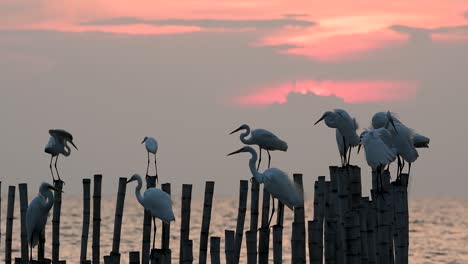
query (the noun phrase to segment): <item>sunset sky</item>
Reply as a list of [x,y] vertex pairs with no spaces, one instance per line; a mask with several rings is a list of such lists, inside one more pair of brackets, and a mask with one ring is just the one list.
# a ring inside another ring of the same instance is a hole
[[[115,189],[114,178],[145,170],[146,155],[140,143],[144,136],[154,135],[160,142],[161,178],[177,184],[190,182],[202,188],[204,180],[215,179],[222,193],[234,194],[231,185],[248,178],[247,155],[227,158],[226,154],[241,147],[238,137],[227,134],[243,123],[271,130],[290,143],[288,153],[273,153],[273,165],[290,173],[303,172],[310,184],[318,175],[327,174],[327,166],[340,162],[332,130],[313,124],[324,111],[335,108],[345,108],[360,121],[361,129],[368,128],[373,112],[391,110],[397,112],[407,125],[432,138],[431,149],[420,151],[420,158],[414,165],[413,193],[422,196],[465,196],[466,179],[464,165],[468,156],[467,144],[463,142],[467,126],[465,109],[468,84],[468,2],[464,0],[373,1],[369,0],[291,1],[227,1],[81,0],[36,0],[32,1],[0,0],[0,119],[3,123],[0,154],[2,178],[8,184],[26,181],[32,176],[39,181],[49,180],[47,155],[43,153],[48,128],[65,128],[74,134],[79,150],[59,163],[65,179],[77,187],[82,177],[102,172],[108,181],[105,188],[109,193]],[[361,155],[356,161],[368,175],[368,168]]]

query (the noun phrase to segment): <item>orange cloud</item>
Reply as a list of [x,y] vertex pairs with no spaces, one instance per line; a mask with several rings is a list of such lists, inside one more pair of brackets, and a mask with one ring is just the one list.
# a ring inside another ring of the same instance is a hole
[[320,96],[335,96],[342,99],[347,103],[361,103],[372,102],[395,101],[410,99],[416,95],[418,86],[415,82],[401,81],[323,81],[306,80],[293,83],[287,83],[254,89],[257,92],[235,98],[234,103],[242,105],[252,105],[257,106],[268,105],[276,103],[281,104],[287,103],[289,94],[306,94],[311,93]]

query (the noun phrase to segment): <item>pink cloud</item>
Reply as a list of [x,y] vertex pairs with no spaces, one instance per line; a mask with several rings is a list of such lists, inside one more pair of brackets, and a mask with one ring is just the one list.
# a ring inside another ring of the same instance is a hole
[[235,103],[241,105],[252,105],[257,106],[268,105],[276,103],[282,104],[287,103],[288,95],[293,94],[306,94],[311,93],[320,96],[335,96],[342,99],[347,103],[385,102],[386,101],[399,101],[409,99],[416,95],[418,86],[416,82],[402,81],[322,81],[306,80],[304,81],[298,81],[294,83],[286,83],[263,87],[250,94],[238,97],[234,99]]

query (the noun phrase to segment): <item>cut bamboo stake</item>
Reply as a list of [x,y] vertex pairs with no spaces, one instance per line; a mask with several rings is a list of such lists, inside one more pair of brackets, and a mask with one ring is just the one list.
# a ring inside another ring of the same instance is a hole
[[192,185],[190,184],[183,184],[182,189],[182,195],[181,218],[180,238],[180,242],[179,263],[182,264],[183,260],[184,252],[184,244],[186,240],[189,240],[190,225],[191,203],[192,189]]
[[52,222],[53,226],[52,227],[52,262],[54,263],[59,261],[60,247],[60,220],[61,214],[62,196],[62,192],[61,192],[63,185],[63,181],[59,180],[58,181],[54,181],[54,186],[58,191],[54,191],[53,217]]
[[407,264],[408,262],[409,230],[408,196],[407,189],[408,178],[408,174],[400,174],[400,182],[394,186],[395,192],[395,245],[395,264]]
[[346,253],[346,262],[352,264],[357,264],[361,263],[361,253],[360,230],[359,213],[354,210],[346,212],[345,218],[346,238],[346,246],[347,244]]
[[[367,236],[368,244],[368,254],[369,264],[376,264],[378,259],[377,242],[377,219],[376,202],[374,201],[369,201],[368,203],[367,214],[367,228],[368,232]],[[372,190],[371,193],[373,192]]]
[[189,264],[193,263],[193,244],[192,240],[185,240],[184,244],[184,248],[183,263],[185,264]]
[[[376,201],[377,215],[377,248],[378,256],[377,263],[382,264],[388,264],[390,259],[389,252],[389,234],[390,228],[388,224],[390,219],[386,219],[387,215],[387,210],[386,199],[390,199],[386,193],[388,189],[385,178],[389,176],[385,171],[382,175],[382,189],[377,193],[377,189],[374,190],[374,196]],[[372,173],[373,178],[377,178],[378,174],[375,172]]]
[[225,248],[226,264],[234,264],[235,255],[235,231],[229,230],[225,230]]
[[332,183],[327,181],[325,184],[325,212],[324,217],[325,215],[324,232],[324,239],[325,263],[336,263],[335,248],[336,224],[335,216],[334,199],[335,201],[332,191]]
[[323,263],[322,258],[323,260],[323,249],[320,245],[321,240],[323,240],[323,238],[321,234],[323,228],[320,226],[320,222],[318,220],[314,220],[312,221],[308,221],[308,239],[309,259],[309,263],[312,264],[319,264]]
[[367,223],[368,216],[367,218],[368,213],[369,197],[364,197],[361,199],[361,203],[358,209],[359,213],[360,227],[361,251],[361,264],[365,264],[369,263],[369,251],[368,247],[369,243],[368,238],[368,221]]
[[100,264],[100,238],[101,216],[101,199],[102,179],[102,175],[98,174],[94,175],[94,179],[93,202],[93,229],[92,252],[92,258],[93,264]]
[[334,196],[335,214],[336,223],[335,244],[336,259],[336,263],[339,264],[345,263],[345,259],[346,257],[345,253],[346,249],[345,238],[346,234],[344,224],[344,213],[347,209],[348,201],[346,178],[346,175],[343,175],[344,168],[333,166],[330,169],[330,173],[332,184],[332,191]]
[[215,183],[212,181],[206,181],[205,186],[204,203],[202,221],[200,237],[199,264],[206,264],[208,243],[209,229],[211,220],[212,204],[214,188]]
[[7,215],[6,231],[5,238],[5,263],[7,264],[11,264],[12,258],[11,259],[12,239],[12,235],[14,211],[15,190],[16,190],[15,186],[9,186],[8,190],[8,194]]
[[356,166],[348,166],[347,169],[347,174],[349,178],[348,180],[349,190],[350,201],[351,201],[350,207],[354,209],[354,208],[358,208],[361,202],[362,191],[361,176],[361,171],[360,167]]
[[282,258],[282,243],[283,229],[282,225],[281,225],[278,224],[273,226],[273,263],[278,264],[283,263]]
[[[169,249],[170,243],[170,222],[167,223],[163,222],[162,224],[162,228],[161,247],[163,252],[162,252],[164,259],[165,262],[161,262],[164,263],[171,263],[171,258],[172,254],[170,248]],[[169,183],[165,183],[161,185],[161,189],[168,194],[171,195],[171,184]]]
[[246,232],[247,260],[247,264],[255,264],[257,261],[256,246],[257,248],[257,231],[248,230]]
[[26,222],[26,213],[28,206],[28,201],[27,184],[25,183],[20,183],[19,186],[20,209],[21,229],[21,261],[25,263],[29,261],[29,250],[27,237]]
[[248,187],[248,181],[246,180],[240,180],[239,196],[238,215],[237,220],[235,240],[235,263],[238,263],[239,261],[241,249],[243,237],[245,219],[247,203]]
[[211,237],[210,240],[210,253],[211,263],[214,264],[220,264],[220,237]]
[[251,183],[251,189],[250,212],[250,232],[248,236],[246,231],[246,235],[247,242],[251,245],[247,244],[247,254],[248,258],[247,260],[249,264],[257,264],[257,231],[258,227],[259,205],[259,184],[255,178],[252,178]]
[[133,251],[135,252],[130,252],[129,255],[129,264],[140,264],[140,252],[138,251]]
[[[142,260],[142,264],[148,264],[150,260],[149,258],[150,252],[150,247],[152,231],[153,231],[151,227],[152,225],[152,217],[149,211],[144,210],[143,230],[142,239],[142,249],[141,254]],[[148,176],[147,174],[146,179],[146,185],[147,189],[152,188],[156,186],[156,176]]]
[[268,226],[269,217],[270,197],[270,193],[263,187],[262,218],[261,227],[259,231],[259,235],[258,256],[258,264],[267,264],[269,256],[269,238],[270,230]]
[[83,264],[83,262],[87,260],[87,251],[88,239],[90,220],[90,186],[91,180],[88,178],[82,180],[83,188],[83,222],[82,229],[80,259],[80,263]]
[[[309,242],[309,253],[311,259],[313,254],[315,256],[313,262],[323,263],[323,229],[325,214],[325,180],[325,176],[319,176],[317,180],[314,185],[314,219],[317,223],[312,224],[313,229],[314,233],[312,235],[309,233],[309,238],[312,239],[314,245],[312,249]],[[321,253],[317,256],[317,252]],[[311,250],[316,251],[311,253]],[[312,263],[312,258],[309,262]],[[309,232],[312,231],[309,228]]]
[[114,228],[113,237],[112,250],[110,254],[113,260],[111,261],[117,261],[117,263],[120,263],[120,247],[121,231],[123,215],[124,206],[126,191],[127,181],[127,177],[120,177],[119,180],[116,207],[115,211]]
[[[305,232],[305,216],[304,212],[303,201],[302,200],[302,205],[294,208],[294,221],[292,227],[291,250],[292,258],[292,263],[305,263],[306,259]],[[303,187],[302,174],[293,174],[294,181],[299,187],[302,194],[303,192]]]

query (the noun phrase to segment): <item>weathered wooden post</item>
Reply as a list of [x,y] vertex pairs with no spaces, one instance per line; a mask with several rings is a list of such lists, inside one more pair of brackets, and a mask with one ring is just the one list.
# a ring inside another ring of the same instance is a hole
[[186,240],[189,240],[190,224],[191,205],[192,189],[192,185],[190,184],[183,184],[182,189],[182,195],[181,216],[182,220],[181,218],[180,238],[180,242],[179,263],[182,264],[183,260],[184,252],[184,244]]
[[263,195],[262,214],[261,227],[259,231],[259,235],[258,256],[258,264],[267,264],[269,255],[269,240],[270,230],[268,225],[269,217],[270,197],[270,193],[263,187]]
[[226,264],[234,264],[235,262],[235,231],[231,230],[225,230],[225,250]]
[[119,180],[116,207],[115,211],[114,228],[113,237],[112,250],[110,253],[111,261],[114,263],[120,263],[120,246],[121,230],[123,215],[124,207],[124,203],[126,194],[127,178],[125,177],[120,177]]
[[211,264],[220,264],[220,237],[211,237],[210,240],[210,252]]
[[[305,238],[305,221],[304,206],[303,208],[304,201],[302,201],[302,205],[294,208],[294,221],[292,225],[291,251],[292,263],[306,263],[306,256],[305,251],[306,253]],[[293,174],[294,181],[299,187],[301,192],[303,193],[303,187],[302,174],[297,174]]]
[[54,203],[53,207],[52,232],[52,262],[55,263],[59,262],[60,246],[60,218],[61,214],[62,196],[63,181],[59,180],[55,181],[54,182],[54,187],[59,191],[54,191]]
[[90,186],[91,180],[88,178],[86,178],[82,180],[83,188],[83,218],[81,242],[80,260],[80,264],[85,264],[87,259],[87,251],[88,239],[90,220]]
[[14,211],[15,191],[16,190],[15,186],[9,186],[8,190],[8,194],[7,215],[6,229],[5,240],[5,263],[7,264],[11,264],[12,258],[11,259],[12,241],[12,236]]
[[92,260],[93,264],[100,264],[100,238],[101,216],[101,199],[102,179],[102,175],[96,174],[94,175],[93,204],[93,228],[92,251]]
[[[151,230],[152,222],[152,217],[149,211],[144,210],[143,230],[142,239],[142,249],[141,254],[142,260],[142,264],[148,264],[150,260],[149,258],[150,252],[150,248],[152,229]],[[147,189],[152,188],[156,186],[156,176],[150,176],[146,175],[146,185]]]
[[140,252],[138,251],[133,251],[135,252],[130,252],[129,255],[129,264],[140,264]]
[[395,264],[407,264],[408,262],[409,233],[409,223],[408,200],[407,186],[408,184],[408,174],[403,174],[403,172],[400,176],[400,182],[394,183],[394,190],[395,212]]
[[[165,258],[165,263],[169,264],[171,261],[172,253],[170,247],[170,223],[167,223],[163,222],[162,225],[162,236],[161,241],[162,253]],[[162,192],[163,191],[167,193],[167,194],[171,195],[171,184],[169,183],[165,183],[161,185]]]
[[27,238],[26,221],[26,213],[28,206],[28,201],[27,184],[25,183],[20,183],[19,186],[20,209],[21,229],[21,261],[25,263],[29,262],[28,242]]
[[240,180],[239,197],[238,214],[237,221],[235,239],[235,256],[234,254],[235,259],[234,262],[237,263],[239,262],[240,255],[243,237],[244,229],[245,218],[247,205],[248,185],[248,181],[246,180]]
[[247,262],[249,264],[257,264],[257,232],[258,226],[259,204],[259,185],[258,181],[254,178],[252,178],[251,183],[251,190],[250,213],[250,230],[246,232],[247,248],[247,257],[248,255]]
[[204,203],[202,220],[200,236],[199,264],[206,264],[207,254],[208,243],[209,229],[211,220],[212,204],[214,188],[215,182],[211,181],[206,181],[205,186]]

